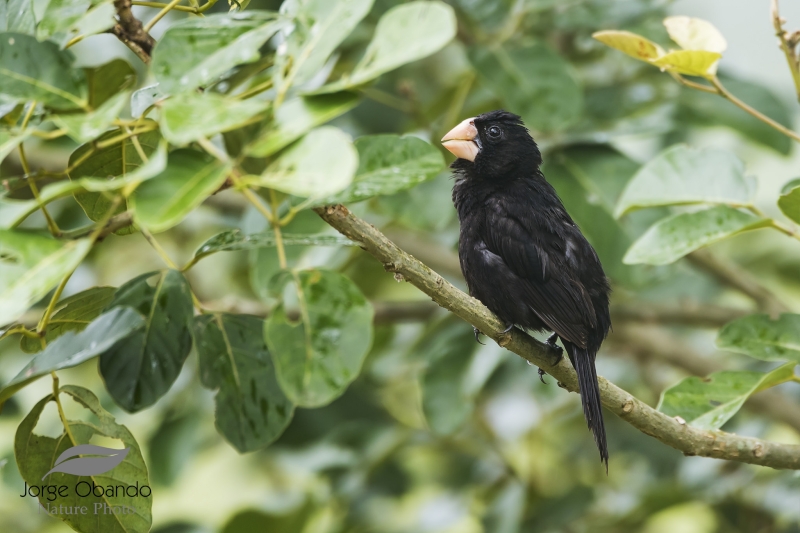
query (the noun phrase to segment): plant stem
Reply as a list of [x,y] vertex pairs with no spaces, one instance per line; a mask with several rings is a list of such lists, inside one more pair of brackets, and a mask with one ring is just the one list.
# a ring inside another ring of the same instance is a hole
[[66,285],[74,272],[74,270],[65,275],[57,287],[52,297],[46,310],[37,326],[36,330],[42,338],[48,325],[56,306],[56,305],[60,298]]
[[721,83],[717,77],[713,77],[709,80],[717,90],[719,94],[730,101],[735,105],[745,111],[752,116],[765,123],[796,141],[800,143],[800,134],[793,131],[761,113],[739,99],[727,90]]
[[271,78],[239,94],[234,97],[236,99],[245,99],[253,96],[270,89],[273,85],[273,81]]
[[[133,0],[131,3],[132,5],[146,7],[157,8],[161,9],[168,5],[164,3],[158,2],[141,1]],[[192,13],[196,14],[200,13],[197,7],[181,6],[177,5],[172,7],[173,10]]]
[[145,238],[166,264],[169,268],[173,269],[178,270],[178,268],[165,251],[146,228],[140,226],[140,231]]
[[168,4],[167,4],[143,27],[144,31],[149,33],[154,26],[170,11],[177,6],[177,4],[182,0],[173,0]]
[[[34,179],[30,179],[31,171],[27,159],[24,147],[24,142],[21,142],[18,147],[20,162],[28,184],[31,191],[34,197],[39,204],[47,223],[48,228],[51,234],[55,236],[59,236],[61,232],[55,221],[51,216],[45,206],[41,203],[38,188]],[[20,126],[22,131],[26,129],[34,112],[37,103],[34,99],[30,104],[29,108]]]
[[70,426],[68,422],[59,396],[60,390],[59,383],[59,379],[54,370],[51,374],[53,381],[53,395],[56,403],[59,416],[66,433],[73,445],[77,445],[78,443],[71,431]]
[[273,216],[271,222],[275,236],[275,242],[280,266],[283,270],[287,268],[287,261],[281,231],[281,223],[278,216],[278,205],[277,196],[274,190],[270,189],[269,193]]
[[157,129],[157,127],[154,123],[153,125],[142,126],[139,128],[134,130],[117,136],[106,140],[107,141],[100,142],[95,145],[97,149],[103,149],[112,146],[129,138],[143,133]]
[[800,65],[795,48],[797,43],[790,43],[787,39],[787,33],[783,28],[783,21],[780,16],[778,2],[778,0],[772,0],[771,5],[771,14],[776,36],[778,36],[779,44],[786,58],[789,69],[792,76],[798,98],[800,101]]

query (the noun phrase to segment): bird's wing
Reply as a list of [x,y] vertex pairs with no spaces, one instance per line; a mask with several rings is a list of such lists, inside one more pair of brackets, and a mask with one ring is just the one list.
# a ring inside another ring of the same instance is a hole
[[520,294],[520,298],[525,298],[534,312],[558,335],[581,347],[585,347],[590,329],[596,327],[595,312],[589,295],[575,274],[567,256],[571,251],[572,246],[569,233],[562,235],[553,232],[545,221],[538,222],[535,214],[523,219],[513,216],[505,206],[489,203],[484,237],[488,250],[499,256],[513,273],[521,279],[524,294]]

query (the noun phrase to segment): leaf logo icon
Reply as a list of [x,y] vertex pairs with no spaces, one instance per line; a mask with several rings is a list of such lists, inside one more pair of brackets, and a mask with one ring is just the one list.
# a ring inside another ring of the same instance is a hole
[[[106,448],[99,446],[86,444],[72,447],[64,451],[56,460],[53,468],[44,475],[42,480],[52,473],[58,472],[82,476],[89,476],[102,474],[109,471],[121,463],[127,455],[131,448],[119,449]],[[93,457],[76,457],[80,455],[90,455]]]

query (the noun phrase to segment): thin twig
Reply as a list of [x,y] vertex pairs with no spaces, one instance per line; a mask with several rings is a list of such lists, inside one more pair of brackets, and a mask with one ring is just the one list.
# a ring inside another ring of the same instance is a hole
[[167,4],[149,21],[144,25],[143,30],[145,33],[149,33],[156,24],[170,11],[176,7],[181,0],[173,0]]
[[798,58],[796,49],[797,45],[796,38],[791,35],[782,28],[785,21],[781,18],[779,11],[778,0],[772,0],[771,7],[771,16],[774,28],[779,41],[779,45],[783,52],[786,58],[788,66],[794,82],[798,98],[800,101],[800,62]]
[[[428,267],[399,248],[374,227],[351,214],[344,206],[336,205],[315,210],[327,223],[352,240],[359,242],[366,251],[382,262],[386,270],[416,286],[440,305],[476,327],[499,344],[541,368],[556,378],[568,391],[578,391],[577,378],[573,369],[563,358],[554,365],[554,352],[546,345],[515,329],[503,334],[505,325],[477,300],[460,291]],[[688,455],[698,455],[779,468],[800,469],[800,446],[776,443],[759,439],[739,436],[716,430],[710,431],[693,427],[680,420],[668,416],[655,410],[604,378],[599,377],[599,387],[603,405],[637,429]]]

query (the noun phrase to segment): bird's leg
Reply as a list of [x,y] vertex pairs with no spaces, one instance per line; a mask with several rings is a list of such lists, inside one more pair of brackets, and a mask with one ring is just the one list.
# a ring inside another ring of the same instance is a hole
[[479,337],[481,334],[481,333],[477,327],[473,326],[473,329],[476,342],[477,342],[482,345],[486,345],[480,341]]
[[[546,343],[552,350],[556,351],[556,355],[552,364],[554,366],[559,363],[563,356],[563,349],[556,344],[557,339],[558,337],[557,333],[551,334],[546,341]],[[539,376],[542,383],[547,384],[543,378],[546,373],[543,369],[539,368],[538,371]]]
[[504,333],[508,333],[512,328],[513,330],[514,325],[513,323],[509,325],[500,333],[506,334]]
[[557,333],[551,334],[546,341],[546,344],[556,352],[553,363],[550,363],[554,366],[558,364],[561,360],[563,356],[563,349],[556,344],[558,337]]

